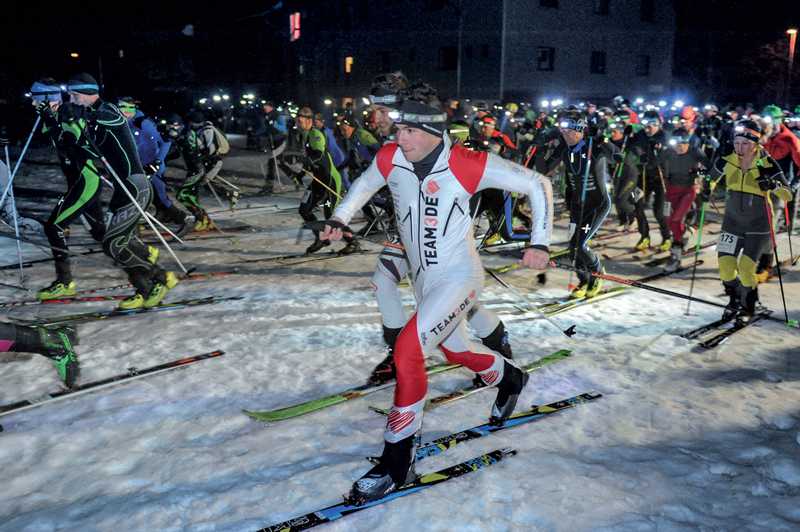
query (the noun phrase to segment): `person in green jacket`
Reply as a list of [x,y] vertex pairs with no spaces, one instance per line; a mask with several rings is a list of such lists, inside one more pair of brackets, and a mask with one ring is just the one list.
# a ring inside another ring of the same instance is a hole
[[[312,211],[322,203],[325,219],[329,218],[343,195],[342,177],[334,164],[328,149],[324,133],[313,127],[314,112],[308,107],[302,107],[297,114],[295,127],[290,133],[288,151],[301,153],[302,166],[301,172],[310,177],[311,181],[299,207],[299,215],[306,221],[318,220]],[[315,240],[306,250],[306,254],[311,254],[331,244],[329,240],[320,240],[318,231],[314,231]],[[358,244],[352,237],[348,237],[346,247],[341,250],[340,254],[349,254],[360,250]]]

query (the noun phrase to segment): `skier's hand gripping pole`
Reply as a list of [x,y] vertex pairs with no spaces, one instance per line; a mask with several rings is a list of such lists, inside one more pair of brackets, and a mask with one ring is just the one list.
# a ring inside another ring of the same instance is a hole
[[336,241],[340,240],[346,236],[351,238],[353,234],[353,230],[339,220],[334,218],[330,219],[325,221],[314,221],[305,223],[303,227],[316,231],[320,231],[320,240]]

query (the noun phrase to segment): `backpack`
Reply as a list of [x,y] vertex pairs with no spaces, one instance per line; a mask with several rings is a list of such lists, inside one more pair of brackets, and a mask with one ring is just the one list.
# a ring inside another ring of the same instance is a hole
[[225,134],[210,122],[206,122],[206,127],[212,128],[214,135],[214,140],[217,146],[217,154],[221,156],[227,155],[230,151],[230,145],[228,140]]

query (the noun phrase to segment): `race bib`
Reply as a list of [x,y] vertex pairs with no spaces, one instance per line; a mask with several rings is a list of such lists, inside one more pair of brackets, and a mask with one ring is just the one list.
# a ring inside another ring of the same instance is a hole
[[671,216],[672,212],[672,206],[670,202],[666,201],[665,202],[663,208],[663,217],[667,217]]
[[723,253],[733,255],[737,254],[736,253],[737,244],[739,236],[726,232],[722,232],[719,237],[717,248],[718,253]]
[[304,194],[301,200],[301,204],[303,204],[307,202],[310,199],[311,195],[311,190],[309,190],[307,189]]

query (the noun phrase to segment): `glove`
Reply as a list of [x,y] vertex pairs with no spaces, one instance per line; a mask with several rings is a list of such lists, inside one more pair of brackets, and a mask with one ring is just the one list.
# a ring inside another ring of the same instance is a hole
[[758,164],[759,175],[757,178],[757,182],[760,190],[765,191],[773,190],[778,187],[778,183],[773,177],[772,171],[768,168],[766,168],[760,164],[761,160]]
[[768,191],[776,189],[778,185],[776,181],[772,178],[762,173],[757,179],[758,187],[759,185],[760,190],[764,191]]
[[143,166],[146,175],[151,176],[157,174],[160,169],[161,165],[161,160],[156,160]]
[[621,152],[614,152],[612,157],[615,163],[621,163],[623,162],[625,157],[623,153]]
[[713,136],[709,136],[706,142],[713,150],[717,150],[719,148],[720,144],[718,139],[717,139]]

